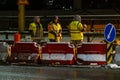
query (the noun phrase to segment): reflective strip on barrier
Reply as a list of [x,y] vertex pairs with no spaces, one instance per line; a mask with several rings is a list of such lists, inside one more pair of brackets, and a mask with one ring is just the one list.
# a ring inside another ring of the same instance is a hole
[[42,60],[72,60],[73,58],[73,54],[44,54],[46,53],[42,54]]
[[104,54],[105,55],[101,54],[78,54],[78,58],[84,61],[106,61],[106,55]]

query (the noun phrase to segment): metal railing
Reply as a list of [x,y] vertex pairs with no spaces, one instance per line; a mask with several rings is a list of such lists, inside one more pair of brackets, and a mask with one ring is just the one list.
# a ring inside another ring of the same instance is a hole
[[[93,26],[96,24],[104,24],[111,23],[119,25],[120,21],[120,15],[81,15],[82,19],[82,23],[85,24]],[[16,16],[0,16],[0,31],[10,30],[11,31],[18,30],[18,17]],[[66,29],[66,27],[70,22],[71,21],[73,20],[73,16],[75,15],[59,15],[61,24],[62,24],[63,29]],[[47,25],[49,22],[50,21],[51,21],[53,16],[40,16],[41,18],[41,20],[43,24],[45,31],[47,30]],[[25,24],[26,22],[25,26],[25,30],[29,29],[28,28],[30,22],[31,23],[33,21],[33,17],[35,16],[25,16]]]
[[[107,25],[105,24],[110,23],[114,24],[117,30],[117,32],[120,32],[120,15],[81,15],[82,19],[82,23],[85,24],[87,24],[89,26],[89,30],[88,30],[89,32],[94,31],[95,25]],[[0,35],[5,35],[5,39],[7,40],[9,35],[13,35],[17,30],[18,32],[18,16],[0,16]],[[74,15],[57,15],[60,17],[60,21],[62,25],[63,31],[63,35],[66,34],[68,34],[68,31],[66,26],[70,24],[69,23],[73,20]],[[44,31],[46,34],[47,32],[47,26],[50,21],[51,21],[53,16],[39,16],[41,17],[41,21],[43,25]],[[28,30],[29,24],[30,23],[33,21],[33,17],[35,16],[25,16],[25,34],[28,34]],[[99,32],[103,32],[104,29],[100,27],[100,28],[101,29],[97,28]],[[104,33],[100,33],[98,34],[102,34]],[[86,33],[85,33],[86,35],[88,34]],[[91,33],[90,34],[91,36]]]

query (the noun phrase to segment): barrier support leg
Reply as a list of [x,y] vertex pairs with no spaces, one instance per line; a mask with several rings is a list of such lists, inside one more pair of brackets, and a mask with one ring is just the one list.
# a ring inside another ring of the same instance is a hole
[[76,65],[77,59],[77,48],[73,48],[74,53],[74,57],[75,63]]

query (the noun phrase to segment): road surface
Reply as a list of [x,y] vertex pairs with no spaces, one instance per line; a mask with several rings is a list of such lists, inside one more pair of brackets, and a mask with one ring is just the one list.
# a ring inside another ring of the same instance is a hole
[[78,68],[68,67],[54,67],[50,66],[52,67],[44,66],[19,66],[11,65],[3,66],[4,65],[0,66],[0,80],[119,80],[120,78],[120,69],[113,69],[97,68],[82,68],[76,67]]

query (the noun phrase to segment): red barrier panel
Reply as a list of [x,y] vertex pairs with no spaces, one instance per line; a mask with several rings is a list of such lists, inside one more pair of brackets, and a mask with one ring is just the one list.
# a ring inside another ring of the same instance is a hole
[[64,42],[59,42],[61,43],[55,42],[49,42],[47,43],[46,44],[46,45],[42,47],[42,60],[43,64],[58,64],[67,65],[74,64],[73,55],[74,55],[73,52],[73,46],[70,45],[70,43]]
[[88,65],[102,65],[106,64],[106,44],[102,43],[83,43],[77,50],[77,54],[78,62],[79,64]]
[[22,61],[27,62],[33,62],[37,60],[38,57],[39,59],[40,54],[40,50],[39,45],[34,42],[17,42],[19,43],[15,43],[14,46],[11,46],[11,54],[10,61],[13,62],[24,62]]

